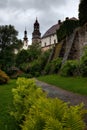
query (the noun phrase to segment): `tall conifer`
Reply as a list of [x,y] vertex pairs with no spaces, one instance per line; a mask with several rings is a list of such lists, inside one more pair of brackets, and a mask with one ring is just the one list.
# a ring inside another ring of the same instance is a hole
[[80,25],[84,25],[87,21],[87,0],[80,0],[79,9],[79,15]]

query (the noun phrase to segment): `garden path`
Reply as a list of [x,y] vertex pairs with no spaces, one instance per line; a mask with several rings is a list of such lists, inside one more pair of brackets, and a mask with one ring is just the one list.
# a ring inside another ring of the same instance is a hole
[[86,109],[87,107],[87,96],[85,96],[71,92],[60,88],[49,84],[45,83],[41,81],[36,80],[37,85],[42,87],[43,90],[47,92],[49,97],[55,98],[56,97],[66,102],[68,102],[72,105],[76,105],[82,103],[83,102],[85,106]]

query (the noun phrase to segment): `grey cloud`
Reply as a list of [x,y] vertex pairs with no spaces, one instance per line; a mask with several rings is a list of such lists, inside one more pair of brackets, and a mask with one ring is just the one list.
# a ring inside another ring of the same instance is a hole
[[[65,8],[69,2],[72,3],[72,0],[68,0],[70,1],[64,0],[33,0],[0,0],[0,24],[11,24],[15,26],[15,27],[19,32],[19,37],[22,38],[23,38],[23,32],[26,25],[26,27],[28,31],[29,41],[30,41],[32,35],[33,27],[33,23],[35,22],[36,16],[37,16],[40,23],[40,29],[43,36],[43,32],[44,34],[46,30],[54,24],[56,24],[59,19],[63,19],[64,18],[66,14],[64,14],[64,9],[66,9],[66,13],[68,14],[67,9]],[[73,1],[75,4],[78,3],[79,0],[73,0]],[[70,11],[72,12],[72,7]],[[62,11],[61,9],[62,7]],[[74,6],[73,7],[74,9]]]
[[26,10],[27,9],[33,9],[33,8],[37,10],[41,10],[48,9],[49,10],[51,6],[53,6],[58,7],[63,5],[67,3],[65,2],[68,0],[55,0],[55,2],[52,0],[43,0],[45,1],[41,0],[8,0],[8,7],[13,8],[21,9],[21,8]]
[[8,0],[3,1],[5,0],[1,0],[0,3],[0,8],[5,8],[7,6],[8,2]]

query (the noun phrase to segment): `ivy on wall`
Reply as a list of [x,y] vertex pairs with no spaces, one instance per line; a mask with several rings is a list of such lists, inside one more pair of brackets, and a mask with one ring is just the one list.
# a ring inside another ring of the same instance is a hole
[[73,33],[74,29],[78,27],[79,25],[79,21],[77,20],[73,20],[70,19],[66,20],[62,23],[60,27],[57,31],[57,37],[59,42],[65,38],[65,37],[71,35],[69,34]]

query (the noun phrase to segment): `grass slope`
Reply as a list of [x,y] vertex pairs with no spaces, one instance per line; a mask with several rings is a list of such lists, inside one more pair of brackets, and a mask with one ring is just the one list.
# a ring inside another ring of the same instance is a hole
[[18,130],[17,125],[14,118],[11,117],[9,113],[15,108],[13,108],[12,99],[13,101],[12,96],[12,88],[16,86],[16,81],[15,80],[11,80],[8,84],[4,85],[0,85],[0,130]]
[[58,75],[46,75],[48,76],[43,76],[38,78],[38,80],[40,80],[53,85],[60,87],[66,90],[73,91],[71,92],[78,93],[83,95],[87,95],[87,78],[79,77],[62,77]]

